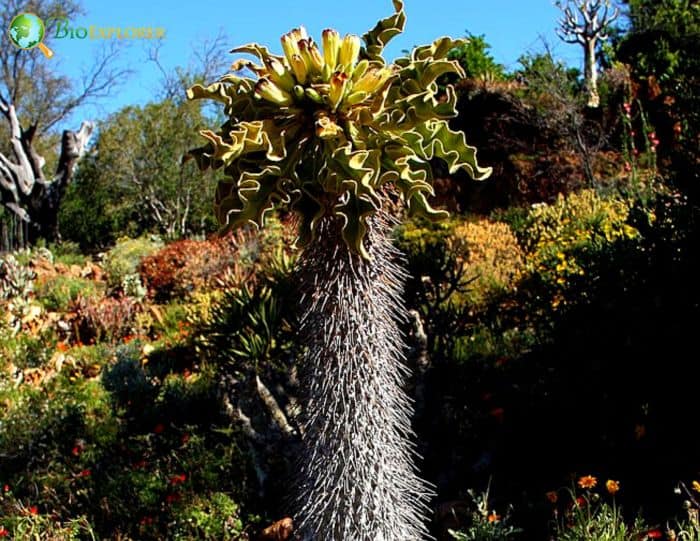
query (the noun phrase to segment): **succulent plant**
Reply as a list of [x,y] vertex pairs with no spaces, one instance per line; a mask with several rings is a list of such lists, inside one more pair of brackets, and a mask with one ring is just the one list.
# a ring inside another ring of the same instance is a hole
[[440,96],[436,79],[447,72],[462,73],[460,66],[446,56],[461,41],[443,37],[388,65],[382,57],[384,46],[405,27],[403,1],[393,0],[395,11],[362,37],[324,30],[320,48],[301,26],[282,37],[283,56],[255,43],[232,50],[257,56],[258,63],[241,59],[233,64],[233,72],[209,86],[194,85],[188,92],[189,98],[209,98],[222,102],[228,119],[218,131],[202,130],[206,145],[189,153],[201,168],[222,169],[227,178],[219,182],[214,209],[224,231],[250,222],[263,226],[267,212],[286,207],[299,215],[298,245],[305,248],[297,263],[299,325],[298,336],[304,346],[300,366],[301,389],[305,389],[301,453],[295,490],[296,538],[305,541],[416,541],[427,536],[425,520],[430,491],[416,471],[411,443],[411,402],[402,389],[407,375],[400,325],[406,312],[401,298],[404,278],[400,254],[390,242],[390,231],[397,221],[387,212],[398,195],[410,212],[439,220],[448,213],[431,208],[427,198],[433,194],[430,160],[443,159],[452,173],[462,168],[475,179],[487,178],[491,170],[477,165],[475,148],[467,144],[464,133],[451,130],[447,121],[456,115],[456,96],[451,86]]
[[[447,53],[463,41],[444,37],[427,46],[416,47],[410,56],[387,65],[381,54],[388,41],[403,30],[405,19],[402,0],[393,0],[396,12],[363,36],[341,36],[333,29],[323,31],[322,50],[301,26],[282,36],[283,57],[272,53],[265,47],[254,43],[235,48],[232,52],[255,55],[260,63],[240,59],[232,65],[235,70],[210,86],[195,85],[187,91],[190,99],[208,98],[223,102],[228,119],[218,131],[202,130],[206,145],[190,153],[201,168],[222,168],[228,178],[219,182],[215,205],[216,217],[227,230],[251,221],[262,226],[266,212],[285,205],[301,216],[297,245],[306,246],[317,236],[319,221],[328,214],[343,218],[342,238],[353,250],[367,257],[363,242],[367,232],[367,218],[379,210],[390,187],[397,191],[410,212],[438,219],[447,213],[432,208],[426,199],[433,194],[430,159],[443,158],[452,173],[463,168],[475,179],[487,178],[491,170],[477,165],[475,148],[467,144],[464,133],[451,130],[447,121],[456,115],[456,96],[451,86],[443,97],[438,95],[437,77],[448,72],[463,74],[458,62],[447,60]],[[255,77],[240,75],[245,69]]]
[[17,297],[27,299],[34,289],[34,281],[36,274],[28,267],[19,263],[15,257],[10,253],[0,258],[0,300],[11,300]]

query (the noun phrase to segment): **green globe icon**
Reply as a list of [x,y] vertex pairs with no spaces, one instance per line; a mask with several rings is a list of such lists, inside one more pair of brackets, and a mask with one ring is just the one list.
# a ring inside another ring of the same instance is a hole
[[22,49],[31,49],[38,46],[47,58],[53,57],[53,52],[47,47],[42,42],[45,32],[45,27],[43,21],[36,15],[32,13],[21,13],[14,18],[11,23],[9,29],[9,35],[12,42],[18,47]]

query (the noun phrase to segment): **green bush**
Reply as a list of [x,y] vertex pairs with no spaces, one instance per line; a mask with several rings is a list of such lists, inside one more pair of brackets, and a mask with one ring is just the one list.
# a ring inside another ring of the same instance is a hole
[[177,517],[173,535],[173,539],[182,541],[194,539],[216,541],[239,540],[243,532],[243,525],[239,515],[239,506],[225,493],[216,492],[205,497],[197,496],[177,510]]
[[36,298],[46,310],[66,312],[79,297],[88,298],[94,298],[103,293],[98,283],[90,279],[75,277],[64,275],[56,275],[40,281],[36,289]]
[[606,254],[610,254],[620,246],[630,243],[638,244],[640,232],[630,224],[631,202],[617,197],[602,197],[593,190],[588,189],[565,197],[560,195],[556,202],[549,204],[539,204],[532,208],[516,233],[527,254],[527,270],[539,285],[546,290],[544,297],[551,299],[551,307],[555,309],[576,299],[579,293],[587,296],[586,289],[598,279],[598,265]]
[[16,368],[36,368],[41,366],[48,361],[51,355],[51,351],[47,344],[50,333],[49,331],[42,336],[33,336],[29,334],[21,333],[16,335],[4,336],[0,336],[0,359],[11,361]]
[[78,243],[71,241],[64,241],[57,244],[51,244],[48,248],[54,257],[54,262],[63,264],[68,266],[73,265],[83,266],[90,261],[90,257],[83,254],[80,246]]
[[157,252],[163,245],[162,241],[157,236],[150,235],[133,239],[129,238],[120,238],[115,245],[104,256],[103,263],[103,267],[107,277],[108,285],[112,288],[122,288],[125,282],[132,275],[138,274],[137,269],[142,259]]

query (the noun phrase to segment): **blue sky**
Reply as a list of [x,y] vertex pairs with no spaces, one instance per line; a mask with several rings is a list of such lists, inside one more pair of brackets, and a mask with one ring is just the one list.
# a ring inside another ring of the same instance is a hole
[[[279,52],[279,35],[302,23],[317,40],[323,28],[332,27],[343,33],[363,33],[374,25],[376,20],[393,12],[391,0],[353,0],[342,2],[335,0],[217,0],[177,2],[165,0],[119,0],[112,2],[101,0],[85,0],[86,14],[71,21],[73,26],[134,27],[150,26],[166,28],[166,33],[160,54],[162,62],[167,70],[186,64],[191,57],[192,44],[204,38],[214,36],[222,29],[229,37],[231,47],[256,40]],[[572,65],[579,66],[581,53],[577,47],[561,43],[554,33],[558,11],[551,0],[406,0],[407,22],[405,32],[393,40],[387,50],[386,56],[391,60],[400,54],[402,49],[430,42],[442,35],[463,36],[466,29],[475,34],[485,34],[496,60],[510,68],[517,66],[517,59],[524,51],[541,50],[540,34],[554,47],[555,55]],[[128,104],[142,104],[148,101],[161,76],[153,64],[148,63],[144,40],[135,40],[122,51],[121,61],[135,71],[119,88],[112,98],[103,101],[97,106],[84,107],[77,117],[101,117]],[[56,53],[52,60],[62,72],[77,78],[102,44],[101,40],[56,39],[47,41]]]

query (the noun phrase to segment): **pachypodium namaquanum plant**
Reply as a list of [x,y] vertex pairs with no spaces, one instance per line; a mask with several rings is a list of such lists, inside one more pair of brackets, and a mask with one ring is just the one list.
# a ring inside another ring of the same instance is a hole
[[386,210],[397,196],[411,213],[439,220],[448,213],[431,208],[427,198],[433,194],[430,159],[444,159],[451,173],[463,168],[473,179],[485,179],[491,170],[477,165],[475,148],[467,144],[464,133],[450,129],[447,121],[456,115],[456,96],[451,86],[440,96],[436,79],[449,71],[463,75],[460,66],[446,55],[462,41],[444,37],[389,65],[381,56],[387,42],[402,31],[406,20],[402,0],[392,0],[396,11],[361,37],[324,30],[321,47],[300,27],[281,37],[283,55],[276,55],[260,44],[248,44],[231,51],[256,56],[258,61],[237,60],[230,73],[209,86],[195,85],[187,91],[190,99],[209,98],[222,102],[228,119],[218,131],[202,130],[206,144],[190,153],[201,168],[222,169],[226,177],[218,183],[214,210],[224,231],[252,222],[262,227],[267,212],[287,207],[300,217],[297,245],[304,248],[297,269],[300,292],[300,337],[307,346],[301,364],[305,396],[302,447],[296,493],[298,538],[307,541],[411,541],[427,537],[425,518],[430,491],[416,474],[410,437],[411,404],[403,389],[407,374],[400,328],[406,312],[401,299],[404,277],[399,254],[389,240],[394,219]]
[[[364,244],[368,218],[382,207],[382,190],[390,184],[397,189],[410,212],[440,219],[447,214],[430,207],[426,197],[432,194],[430,160],[434,157],[445,159],[452,173],[463,168],[475,179],[487,178],[491,169],[478,167],[475,148],[467,144],[463,133],[450,130],[447,120],[456,116],[456,95],[450,86],[445,96],[439,97],[436,79],[448,71],[464,75],[458,62],[446,60],[447,53],[462,42],[446,36],[429,45],[416,48],[409,58],[400,58],[391,66],[380,56],[387,41],[402,30],[405,19],[402,2],[395,0],[397,12],[363,36],[365,46],[357,35],[342,37],[333,29],[323,31],[322,51],[301,27],[281,37],[284,56],[274,55],[263,45],[251,44],[236,48],[232,52],[253,54],[262,64],[242,60],[233,64],[236,71],[207,87],[196,85],[187,91],[190,99],[211,98],[224,103],[228,120],[218,132],[206,130],[201,132],[209,144],[192,152],[201,168],[223,168],[229,179],[220,181],[216,196],[215,210],[219,221],[229,229],[251,221],[263,225],[265,213],[286,204],[301,217],[298,245],[307,246],[317,235],[319,222],[324,216],[335,215],[343,218],[342,236],[350,248],[368,257]],[[239,75],[244,68],[255,74],[256,79]]]

